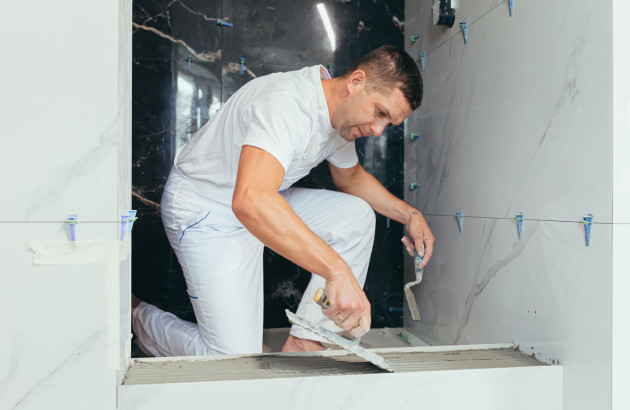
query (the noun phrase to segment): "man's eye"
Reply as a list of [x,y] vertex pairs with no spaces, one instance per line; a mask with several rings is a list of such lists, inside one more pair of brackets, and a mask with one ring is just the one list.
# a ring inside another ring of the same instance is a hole
[[385,114],[382,110],[378,109],[378,115],[380,116],[384,116]]

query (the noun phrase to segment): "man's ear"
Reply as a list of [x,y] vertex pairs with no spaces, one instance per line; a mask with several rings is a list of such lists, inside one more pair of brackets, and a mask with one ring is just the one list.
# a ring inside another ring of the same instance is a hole
[[366,82],[366,75],[365,71],[359,69],[354,71],[348,78],[346,84],[347,92],[350,93],[356,90],[364,89]]

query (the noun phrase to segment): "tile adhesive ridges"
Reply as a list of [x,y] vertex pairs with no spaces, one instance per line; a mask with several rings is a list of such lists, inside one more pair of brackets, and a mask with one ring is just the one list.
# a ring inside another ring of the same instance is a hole
[[[304,354],[266,354],[247,356],[237,356],[221,358],[188,358],[159,360],[151,359],[134,359],[124,379],[123,385],[231,380],[260,379],[354,374],[380,373],[382,370],[354,355],[348,355],[344,350]],[[396,372],[413,372],[439,370],[480,369],[532,366],[545,366],[545,364],[516,350],[502,349],[444,351],[434,352],[378,352],[382,357],[389,362]]]

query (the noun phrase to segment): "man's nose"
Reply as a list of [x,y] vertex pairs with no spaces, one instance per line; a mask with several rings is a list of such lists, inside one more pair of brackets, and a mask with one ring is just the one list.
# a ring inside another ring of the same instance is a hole
[[370,126],[370,130],[372,134],[378,137],[380,137],[382,134],[387,124],[382,124],[376,123],[378,124],[373,124]]

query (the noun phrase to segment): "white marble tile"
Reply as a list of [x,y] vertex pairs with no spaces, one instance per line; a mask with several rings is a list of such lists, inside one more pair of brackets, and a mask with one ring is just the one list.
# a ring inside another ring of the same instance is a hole
[[119,264],[120,284],[118,299],[120,303],[120,308],[119,312],[120,316],[118,333],[119,337],[118,352],[118,361],[120,369],[117,372],[117,383],[120,384],[123,378],[131,357],[131,267],[131,258],[128,258]]
[[249,409],[319,409],[323,408],[364,409],[386,408],[391,409],[419,408],[438,409],[502,410],[506,409],[519,410],[560,410],[562,406],[562,368],[558,366],[539,367],[428,372],[273,379],[260,380],[121,386],[119,390],[119,405],[121,410],[157,410],[189,407],[194,408]]
[[627,74],[630,70],[630,57],[627,51],[627,46],[630,35],[630,30],[627,26],[627,20],[630,16],[630,10],[626,2],[614,1],[614,22],[613,39],[614,49],[613,72],[614,85],[613,90],[613,209],[614,222],[630,224],[630,84]]
[[[421,9],[416,28],[408,25],[407,30],[426,32],[423,48],[426,53],[425,103],[407,122],[407,133],[420,133],[422,139],[406,144],[406,183],[418,182],[421,188],[407,194],[405,198],[427,214],[452,215],[461,209],[464,215],[511,218],[521,210],[525,216],[523,240],[518,240],[515,220],[464,218],[464,232],[459,234],[455,217],[429,217],[436,240],[436,252],[417,291],[423,321],[418,324],[405,322],[424,339],[445,343],[487,343],[512,341],[544,361],[565,363],[565,407],[573,410],[610,407],[613,274],[613,228],[609,225],[593,225],[590,248],[584,245],[584,227],[578,223],[527,222],[527,218],[579,221],[584,214],[593,213],[595,222],[613,222],[613,190],[625,185],[622,167],[612,167],[613,147],[613,108],[611,2],[563,1],[555,2],[516,2],[514,18],[507,15],[507,1],[494,9],[491,3],[468,3],[459,15],[470,14],[469,42],[465,46],[459,28],[445,30],[421,24],[428,18]],[[629,155],[618,153],[625,165]],[[412,21],[407,8],[407,24]]]
[[[406,196],[428,213],[452,214],[461,209],[468,215],[509,217],[522,210],[527,218],[576,220],[588,213],[594,213],[596,221],[611,221],[611,100],[612,96],[610,63],[612,56],[610,37],[610,4],[594,6],[591,2],[518,2],[518,12],[511,19],[502,5],[485,14],[483,5],[475,3],[474,7],[482,17],[472,25],[468,45],[458,36],[452,37],[427,55],[424,105],[408,120],[407,131],[423,135],[419,141],[407,143],[406,182],[417,182],[422,186]],[[441,28],[423,27],[428,34]]]
[[[132,73],[131,65],[132,55],[132,2],[123,0],[118,0],[118,7],[118,101],[117,146],[118,153],[117,164],[117,216],[131,209],[131,145],[132,137],[131,133]],[[130,318],[131,294],[131,258],[120,263],[120,292],[119,296],[121,317],[119,335],[120,333],[119,358],[122,369],[118,372],[117,381],[121,382],[124,375],[125,364],[130,358],[130,342],[128,338],[131,332]]]
[[[0,31],[2,37],[16,39],[4,43],[5,52],[11,56],[12,64],[3,64],[0,85],[3,94],[0,116],[3,125],[2,136],[4,157],[0,164],[0,186],[9,194],[0,203],[1,221],[21,221],[64,220],[69,213],[76,213],[85,220],[113,220],[117,218],[118,172],[117,157],[119,70],[118,39],[119,35],[118,2],[100,2],[87,9],[82,1],[70,0],[60,8],[43,1],[25,3],[15,2],[5,5]],[[124,56],[127,67],[131,57]]]
[[405,1],[405,21],[406,45],[410,44],[410,36],[420,34],[422,39],[415,43],[412,55],[416,57],[421,50],[427,53],[454,36],[461,36],[460,22],[466,21],[469,25],[477,20],[491,10],[495,9],[499,13],[509,16],[509,6],[507,0],[478,0],[471,2],[463,0],[459,0],[455,13],[455,22],[453,27],[449,28],[445,26],[433,26],[433,18],[432,1]]
[[613,308],[612,325],[613,329],[612,352],[613,367],[612,371],[613,383],[612,389],[613,393],[613,409],[618,410],[630,408],[630,392],[627,387],[630,382],[630,352],[627,347],[630,343],[630,299],[627,294],[630,287],[630,261],[628,257],[628,249],[630,249],[630,226],[614,226],[613,241]]
[[[630,19],[630,5],[627,1],[613,0],[613,49],[614,53],[613,66],[613,192],[613,221],[620,223],[630,223],[630,80],[627,75],[630,70],[630,56],[627,51],[627,46],[630,35],[630,27],[627,23]],[[613,328],[612,353],[613,369],[612,402],[614,410],[618,410],[630,408],[630,391],[627,387],[630,382],[630,350],[626,349],[630,342],[630,299],[627,294],[630,287],[630,260],[627,255],[630,248],[630,225],[613,226],[613,309],[612,324]]]
[[131,162],[132,140],[132,125],[131,121],[132,111],[132,25],[128,23],[132,22],[132,6],[130,1],[118,1],[118,81],[117,88],[118,94],[117,145],[118,155],[117,159],[118,203],[118,212],[121,213],[130,209],[131,205]]
[[[407,30],[426,32],[422,47],[427,54],[424,105],[407,123],[407,132],[421,133],[422,138],[406,145],[406,182],[418,182],[422,188],[407,194],[407,199],[428,214],[454,215],[459,210],[468,215],[508,218],[523,210],[525,218],[579,220],[585,213],[594,213],[595,221],[612,222],[612,111],[611,42],[610,31],[611,5],[564,1],[554,2],[517,2],[514,17],[507,16],[507,2],[470,3],[458,12],[458,18],[469,14],[469,43],[465,46],[461,34],[428,25],[427,9],[421,9],[415,26],[407,8]],[[584,247],[582,225],[525,221],[524,241],[516,241],[516,222],[464,219],[464,234],[458,234],[455,218],[429,218],[437,239],[436,255],[427,270],[420,296],[425,321],[418,326],[432,338],[449,343],[523,341],[535,341],[535,353],[545,360],[566,359],[580,362],[576,377],[598,366],[593,361],[577,359],[573,352],[584,354],[587,346],[597,345],[604,356],[610,347],[611,250],[612,230],[607,225],[594,225],[591,248]],[[603,394],[607,378],[592,388]],[[605,357],[601,369],[610,369],[610,360]]]
[[[108,292],[104,264],[34,266],[28,243],[35,240],[68,240],[68,226],[61,223],[39,224],[32,221],[63,221],[69,213],[77,213],[81,222],[76,228],[79,240],[116,240],[120,231],[117,224],[92,224],[85,221],[114,221],[131,205],[131,1],[120,0],[86,7],[79,1],[66,2],[62,8],[43,1],[27,4],[13,3],[4,7],[0,32],[4,38],[20,39],[3,44],[15,63],[3,65],[0,83],[3,93],[0,111],[4,157],[0,164],[0,185],[5,193],[0,208],[2,221],[31,223],[0,223],[0,245],[2,260],[0,299],[3,313],[3,330],[0,334],[0,408],[115,408],[116,371],[110,370],[108,338]],[[120,359],[124,361],[129,322],[130,263],[129,259],[120,263],[121,279]]]
[[[3,313],[0,345],[0,408],[23,409],[63,408],[71,409],[115,408],[116,371],[109,369],[107,291],[105,264],[51,265],[34,265],[29,243],[35,240],[65,240],[65,233],[55,224],[1,224],[0,246],[2,258],[0,297],[0,308]],[[115,228],[102,224],[85,225],[79,227],[80,239],[96,239],[111,235]]]
[[424,339],[445,344],[494,343],[513,342],[521,347],[522,351],[548,363],[559,362],[568,367],[565,381],[566,391],[573,392],[565,397],[566,408],[577,409],[606,408],[603,403],[610,403],[612,278],[611,253],[612,229],[610,225],[597,225],[593,227],[590,247],[585,246],[583,225],[547,222],[525,223],[523,238],[519,241],[515,221],[473,219],[465,221],[463,232],[459,233],[455,218],[432,217],[428,220],[437,238],[436,254],[425,270],[423,281],[416,293],[423,321],[415,323],[406,315],[408,329]]

